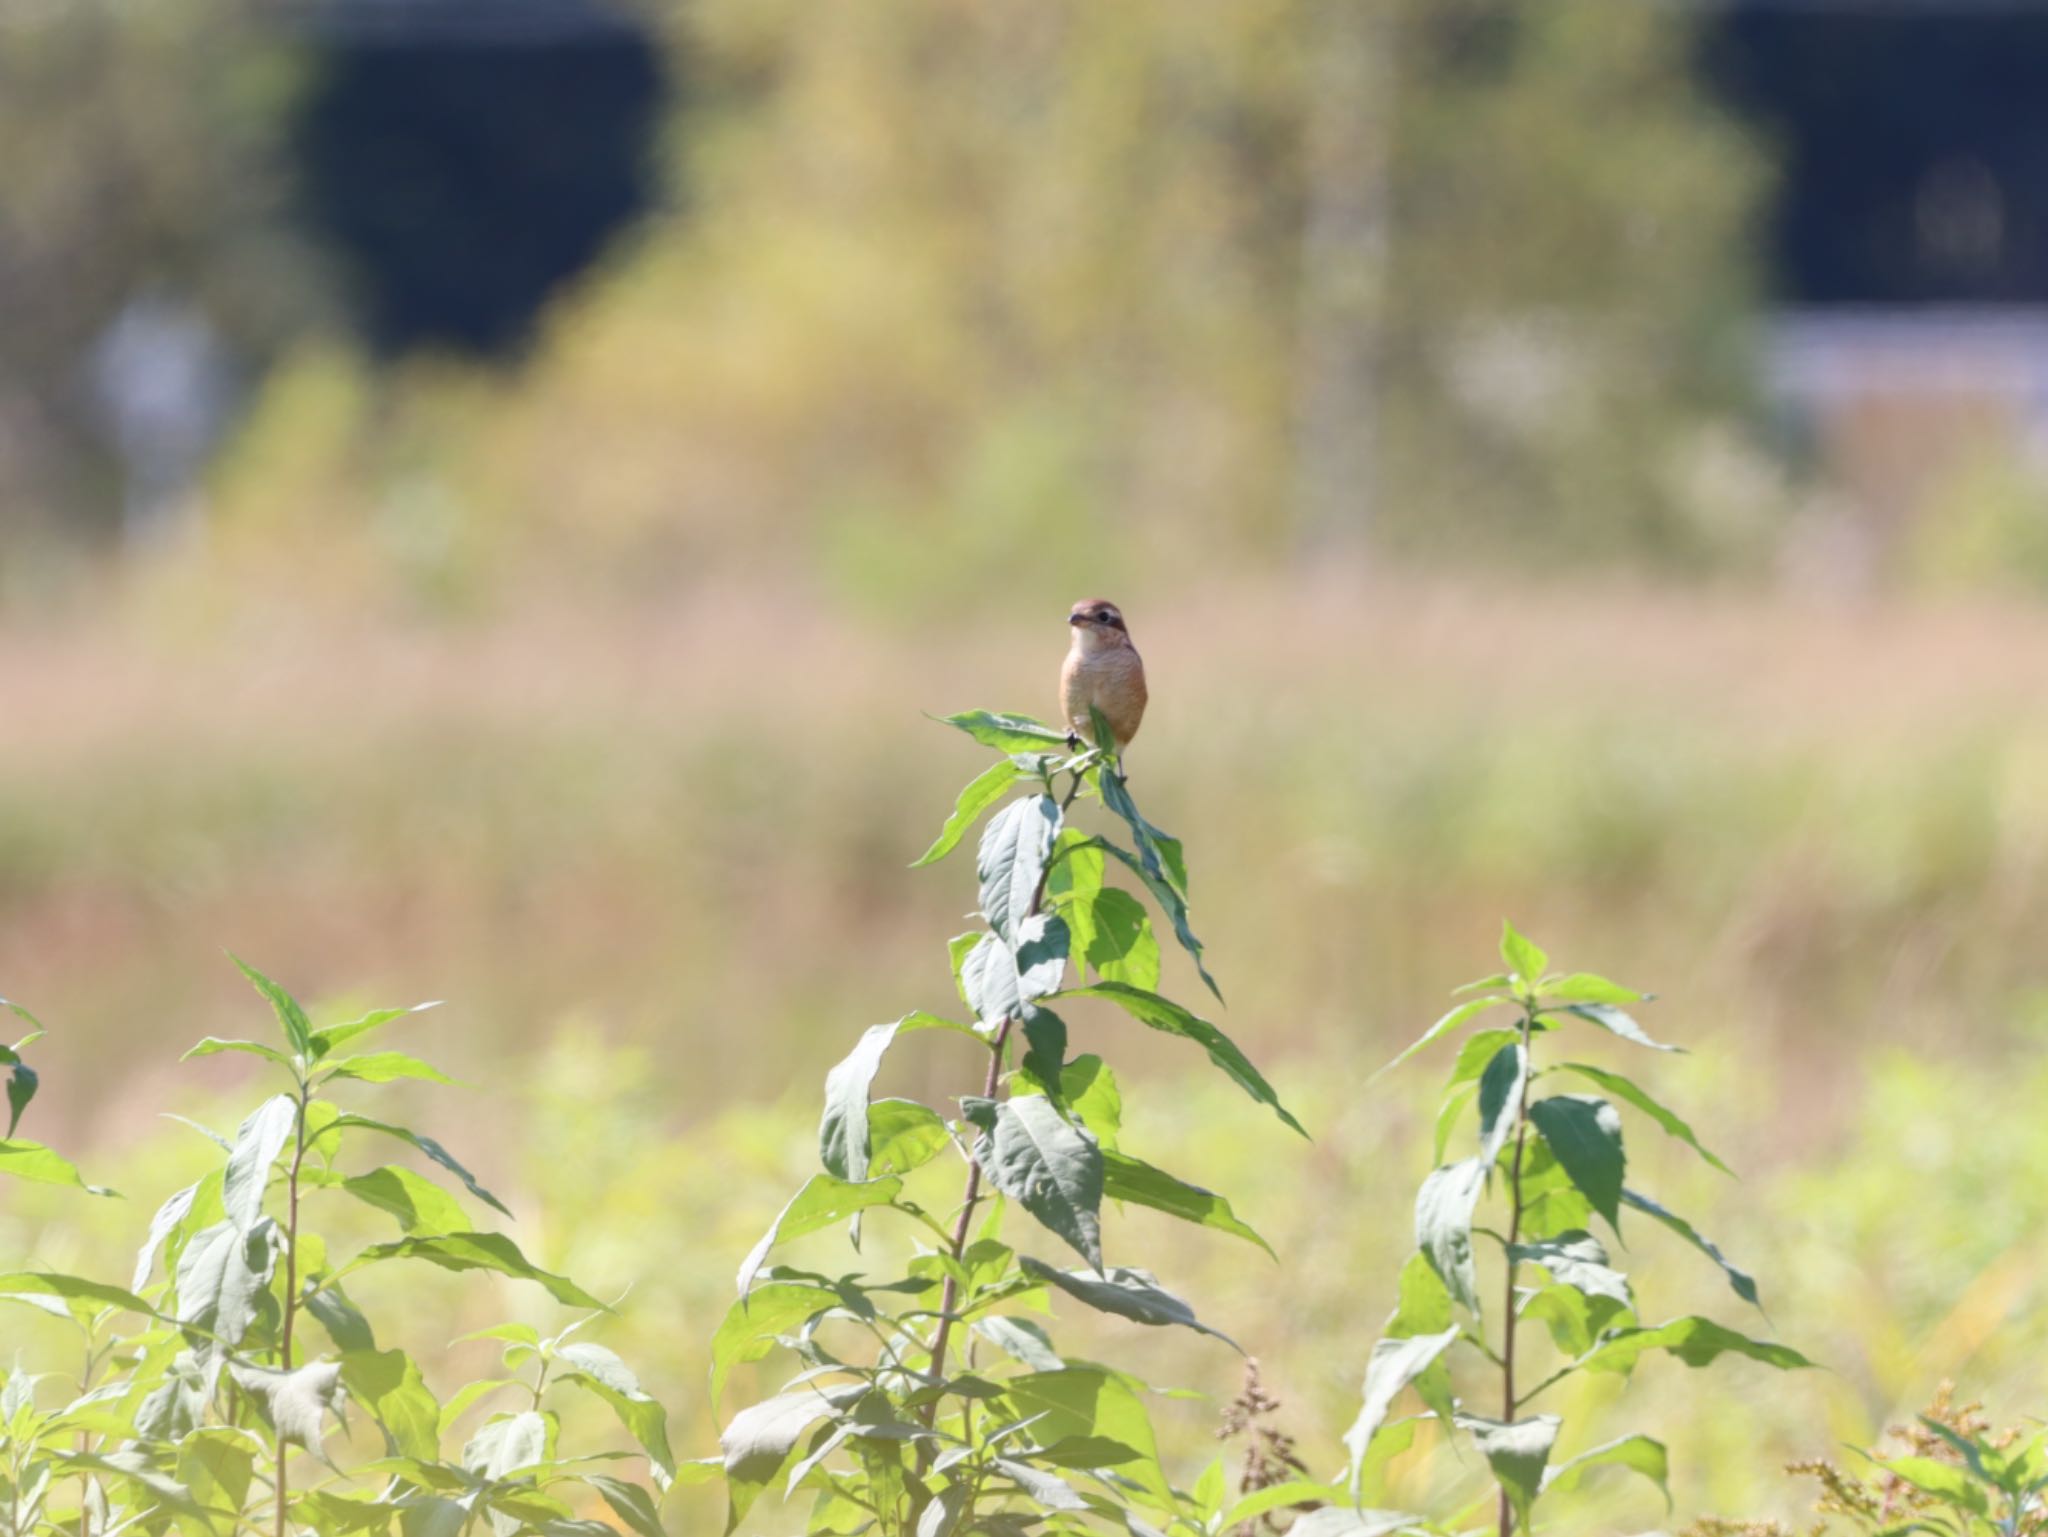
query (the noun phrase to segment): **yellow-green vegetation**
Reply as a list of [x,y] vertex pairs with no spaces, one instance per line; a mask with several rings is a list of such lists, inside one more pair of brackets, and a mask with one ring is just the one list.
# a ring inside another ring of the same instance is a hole
[[[2029,934],[2043,893],[2042,623],[2022,613],[1788,611],[1746,599],[1594,587],[1548,602],[1505,588],[1240,585],[1225,591],[1119,593],[1159,684],[1129,772],[1147,815],[1192,837],[1194,917],[1231,1004],[1215,1018],[1258,1058],[1314,1143],[1241,1113],[1235,1088],[1176,1083],[1184,1053],[1103,1021],[1154,1093],[1133,1096],[1126,1137],[1152,1161],[1224,1193],[1282,1258],[1136,1210],[1120,1218],[1205,1319],[1258,1355],[1317,1474],[1332,1472],[1411,1232],[1409,1193],[1431,1164],[1429,1094],[1448,1061],[1366,1087],[1369,1074],[1427,1023],[1509,909],[1559,953],[1601,956],[1660,994],[1658,1034],[1690,1047],[1669,1099],[1743,1178],[1732,1181],[1655,1136],[1630,1141],[1630,1170],[1762,1280],[1771,1332],[1827,1368],[1783,1381],[1645,1367],[1626,1412],[1670,1444],[1679,1513],[1796,1510],[1774,1467],[1875,1433],[1950,1374],[2013,1415],[2029,1409],[2042,1330],[2040,1157],[2039,972]],[[520,1215],[511,1230],[532,1260],[626,1306],[602,1334],[669,1406],[679,1457],[714,1451],[705,1343],[730,1301],[734,1265],[810,1167],[823,1072],[865,1024],[958,1002],[930,939],[962,928],[959,883],[905,871],[980,758],[902,708],[1049,698],[1061,601],[930,640],[912,615],[882,627],[767,587],[597,623],[540,608],[503,625],[336,634],[278,624],[20,636],[4,663],[19,745],[5,762],[5,986],[50,1021],[35,1132],[127,1200],[10,1186],[0,1244],[40,1268],[123,1275],[147,1209],[218,1155],[159,1108],[230,1128],[255,1091],[232,1058],[175,1068],[191,1037],[246,1033],[247,994],[209,952],[230,942],[312,997],[448,997],[407,1039],[472,1089],[436,1089],[429,1127]],[[512,1311],[552,1330],[567,1319],[533,1296],[394,1278],[365,1301],[448,1382],[489,1372],[493,1346],[445,1343]],[[1114,1358],[1214,1402],[1161,1402],[1154,1418],[1192,1476],[1238,1367],[1147,1335]],[[1726,1286],[1677,1245],[1639,1244],[1627,1256],[1637,1286],[1670,1314],[1726,1307]],[[876,1092],[938,1101],[975,1077],[974,1047],[937,1041],[885,1072]],[[1589,1485],[1586,1520],[1661,1520],[1654,1490]],[[1555,1407],[1595,1445],[1614,1421],[1609,1384],[1565,1390]],[[672,1530],[717,1521],[715,1493],[678,1491]],[[1168,991],[1200,983],[1169,956]],[[739,1368],[729,1393],[772,1387]]]

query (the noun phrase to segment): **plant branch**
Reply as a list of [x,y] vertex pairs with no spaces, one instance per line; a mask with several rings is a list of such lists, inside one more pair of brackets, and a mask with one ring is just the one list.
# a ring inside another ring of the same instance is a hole
[[[1505,1244],[1502,1369],[1503,1379],[1503,1423],[1514,1422],[1517,1404],[1515,1386],[1518,1264],[1513,1251],[1518,1241],[1523,1210],[1521,1183],[1528,1124],[1527,1118],[1530,1080],[1534,1073],[1531,1060],[1534,1020],[1533,1011],[1525,1009],[1521,1022],[1522,1078],[1518,1099],[1516,1135],[1509,1182],[1510,1219]],[[1499,1537],[1513,1537],[1515,1511],[1505,1483],[1499,1494]]]
[[[294,1124],[294,1149],[287,1180],[286,1267],[279,1354],[281,1372],[288,1373],[293,1369],[293,1343],[295,1316],[298,1309],[297,1282],[297,1244],[301,1169],[306,1149],[306,1118],[311,1092],[302,1079]],[[286,1537],[288,1496],[287,1449],[283,1428],[274,1425],[276,1463],[274,1537]]]

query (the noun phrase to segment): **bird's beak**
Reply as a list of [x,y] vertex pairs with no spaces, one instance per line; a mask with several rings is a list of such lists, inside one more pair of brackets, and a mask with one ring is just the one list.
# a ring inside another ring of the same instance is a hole
[[1086,616],[1081,614],[1070,614],[1068,622],[1071,626],[1078,626],[1086,623]]

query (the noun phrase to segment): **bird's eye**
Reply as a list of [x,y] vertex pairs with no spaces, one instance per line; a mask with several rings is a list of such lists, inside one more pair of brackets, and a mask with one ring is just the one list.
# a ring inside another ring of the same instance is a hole
[[1113,616],[1111,612],[1107,610],[1101,610],[1096,613],[1094,617],[1099,622],[1107,623],[1112,621]]

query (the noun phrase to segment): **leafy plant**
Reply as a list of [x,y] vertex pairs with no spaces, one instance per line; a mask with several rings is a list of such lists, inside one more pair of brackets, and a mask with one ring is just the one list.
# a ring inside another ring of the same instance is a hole
[[[1537,1501],[1608,1465],[1630,1469],[1668,1491],[1666,1446],[1644,1433],[1630,1434],[1558,1461],[1560,1417],[1530,1407],[1560,1382],[1582,1373],[1629,1374],[1647,1353],[1664,1352],[1695,1368],[1734,1354],[1783,1370],[1811,1365],[1800,1353],[1696,1315],[1643,1324],[1632,1288],[1593,1229],[1595,1217],[1618,1237],[1624,1211],[1665,1227],[1720,1268],[1738,1299],[1757,1306],[1757,1284],[1686,1220],[1629,1184],[1621,1108],[1637,1113],[1725,1172],[1686,1122],[1630,1077],[1585,1062],[1540,1059],[1561,1031],[1591,1029],[1653,1053],[1677,1050],[1653,1040],[1628,1011],[1645,996],[1596,974],[1552,972],[1540,948],[1507,924],[1500,949],[1505,970],[1458,989],[1465,996],[1389,1067],[1443,1038],[1465,1030],[1436,1121],[1436,1168],[1422,1183],[1415,1206],[1416,1250],[1401,1272],[1398,1305],[1367,1367],[1360,1413],[1347,1435],[1349,1492],[1354,1508],[1381,1486],[1385,1464],[1412,1443],[1418,1419],[1432,1417],[1470,1439],[1494,1475],[1500,1537],[1530,1526]],[[1330,1535],[1392,1530],[1419,1517],[1356,1509],[1314,1529]],[[1470,1109],[1475,1114],[1474,1150],[1461,1159],[1441,1161]],[[1541,1324],[1552,1346],[1551,1370],[1531,1370],[1532,1324]],[[1424,1413],[1400,1420],[1388,1417],[1404,1391],[1419,1399]],[[1495,1278],[1482,1285],[1480,1239],[1498,1255]],[[1479,1223],[1481,1204],[1489,1198],[1501,1214],[1497,1228]],[[1462,1397],[1452,1362],[1477,1363]],[[1497,1327],[1487,1333],[1488,1297],[1497,1299]]]
[[[2048,1431],[1993,1430],[1978,1404],[1955,1404],[1952,1385],[1944,1384],[1931,1405],[1911,1425],[1893,1428],[1894,1451],[1859,1453],[1873,1465],[1869,1474],[1854,1476],[1821,1459],[1794,1462],[1786,1471],[1817,1479],[1822,1487],[1809,1537],[1823,1537],[1833,1517],[1872,1537],[1903,1537],[1912,1532],[1944,1537],[2037,1537],[2048,1529]],[[1685,1537],[1789,1537],[1776,1522],[1738,1522],[1710,1516],[1688,1527]]]
[[[1183,846],[1140,813],[1099,720],[1095,746],[1075,750],[1062,733],[1029,718],[972,711],[947,721],[1002,756],[966,787],[920,866],[943,860],[985,815],[976,863],[982,928],[950,941],[954,978],[971,1023],[916,1013],[868,1028],[826,1079],[818,1172],[797,1191],[741,1266],[734,1301],[714,1340],[713,1397],[736,1366],[786,1349],[799,1369],[780,1392],[735,1414],[722,1435],[733,1527],[771,1485],[811,1496],[807,1532],[946,1537],[950,1534],[1095,1531],[1215,1533],[1287,1502],[1263,1491],[1228,1508],[1220,1459],[1191,1490],[1176,1488],[1160,1461],[1140,1382],[1115,1367],[1065,1357],[1029,1310],[1055,1297],[1139,1324],[1217,1333],[1145,1269],[1118,1263],[1103,1221],[1106,1201],[1138,1204],[1266,1247],[1224,1198],[1148,1164],[1121,1145],[1123,1086],[1098,1049],[1071,1053],[1068,1008],[1107,1002],[1143,1026],[1192,1042],[1252,1099],[1299,1130],[1265,1078],[1220,1028],[1158,992],[1162,952],[1145,903],[1107,880],[1113,870],[1131,875],[1214,993],[1190,919]],[[870,1094],[885,1055],[900,1038],[933,1031],[971,1039],[986,1059],[978,1086],[948,1108]],[[810,1270],[770,1260],[783,1243],[843,1222],[856,1249],[871,1213],[893,1217],[917,1244],[897,1274]],[[1073,1255],[1064,1262],[1012,1246],[1004,1222],[1013,1204]],[[1097,801],[1111,832],[1085,832],[1069,821],[1077,800]],[[957,1196],[947,1196],[949,1151],[964,1165]]]
[[[504,1206],[434,1137],[358,1111],[341,1096],[396,1081],[450,1082],[432,1065],[399,1050],[360,1050],[364,1038],[414,1012],[388,1008],[322,1027],[278,984],[246,965],[241,968],[275,1013],[281,1042],[206,1038],[186,1055],[246,1054],[273,1066],[284,1087],[252,1110],[233,1137],[218,1136],[220,1166],[161,1203],[126,1286],[51,1271],[0,1274],[0,1299],[41,1309],[78,1330],[83,1364],[76,1374],[32,1372],[18,1360],[0,1387],[0,1535],[110,1537],[131,1527],[188,1534],[308,1531],[327,1537],[403,1530],[407,1537],[458,1537],[482,1521],[498,1536],[588,1537],[611,1529],[584,1512],[601,1505],[639,1537],[661,1537],[657,1492],[679,1477],[713,1478],[716,1464],[676,1464],[668,1446],[665,1413],[612,1351],[571,1336],[609,1308],[571,1280],[534,1266],[508,1236],[476,1227],[464,1199],[504,1212]],[[549,1338],[518,1322],[483,1331],[505,1342],[505,1375],[465,1384],[442,1402],[411,1355],[381,1344],[344,1283],[366,1270],[400,1260],[522,1278],[587,1316]],[[589,1393],[609,1406],[649,1464],[655,1490],[599,1470],[617,1452],[572,1453],[560,1446],[556,1390]],[[358,1202],[395,1222],[399,1236],[340,1256],[310,1219],[320,1202]],[[9,1139],[0,1170],[83,1185],[55,1153]],[[368,1420],[375,1455],[356,1459],[329,1435],[349,1402]],[[405,1164],[347,1159],[372,1147],[407,1149],[453,1179],[461,1193]],[[451,1456],[457,1426],[488,1407]],[[23,1082],[19,1045],[0,1057]]]

